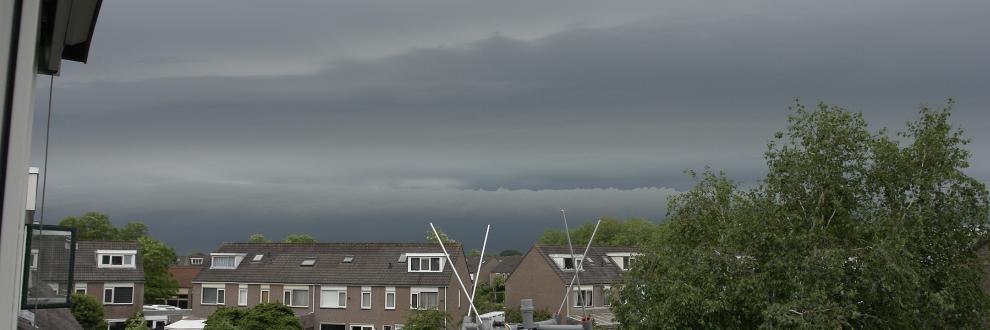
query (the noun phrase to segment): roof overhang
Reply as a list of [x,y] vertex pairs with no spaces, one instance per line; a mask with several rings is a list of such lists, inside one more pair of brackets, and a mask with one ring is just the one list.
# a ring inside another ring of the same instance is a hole
[[102,0],[42,0],[40,23],[40,29],[38,39],[38,73],[49,75],[58,75],[60,71],[61,59],[85,63],[87,62],[91,42]]

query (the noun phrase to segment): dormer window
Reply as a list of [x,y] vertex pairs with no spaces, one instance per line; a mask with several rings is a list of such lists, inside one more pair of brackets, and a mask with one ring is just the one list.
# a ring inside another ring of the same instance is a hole
[[630,270],[633,264],[635,264],[636,258],[642,254],[638,253],[608,253],[607,255],[615,265],[619,267],[621,270],[626,271]]
[[136,257],[137,251],[133,250],[98,250],[97,252],[98,268],[135,268]]
[[554,254],[550,256],[557,266],[562,270],[569,271],[573,271],[577,268],[578,264],[583,261],[583,256],[579,255],[561,254]]
[[188,262],[192,265],[202,265],[204,260],[204,258],[190,258]]
[[409,272],[442,272],[445,260],[442,254],[408,254],[407,265]]

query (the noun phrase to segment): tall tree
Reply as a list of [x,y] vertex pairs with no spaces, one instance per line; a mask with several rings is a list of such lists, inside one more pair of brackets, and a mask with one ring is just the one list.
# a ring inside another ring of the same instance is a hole
[[285,237],[282,242],[287,243],[317,243],[317,240],[310,235],[306,234],[290,234]]
[[[622,220],[611,218],[603,218],[596,235],[594,244],[601,246],[636,246],[645,241],[655,233],[661,225],[653,223],[644,219],[634,218],[626,220]],[[595,228],[595,222],[589,222],[571,230],[571,239],[573,244],[581,245],[586,244]],[[563,230],[548,229],[536,241],[541,244],[562,245],[567,243],[567,237]]]
[[436,234],[434,234],[433,230],[428,230],[426,234],[426,240],[429,242],[437,242],[437,235],[439,235],[440,239],[443,243],[456,243],[456,241],[448,237],[448,235],[441,229],[438,226],[436,229]]
[[656,233],[627,277],[613,307],[618,320],[630,329],[697,328],[985,328],[990,320],[990,298],[979,288],[984,275],[977,249],[984,248],[990,210],[990,197],[984,184],[962,172],[968,165],[967,140],[948,123],[952,100],[943,110],[921,108],[920,117],[893,139],[885,131],[871,132],[861,114],[822,104],[814,111],[797,104],[786,131],[777,133],[767,152],[768,175],[758,187],[743,190],[723,175],[706,171],[695,188],[669,200],[668,222]]
[[118,230],[110,221],[109,217],[103,214],[96,212],[88,212],[80,217],[69,216],[60,221],[58,225],[75,227],[77,239],[82,240],[112,240],[117,239],[117,234]]
[[175,295],[178,289],[179,284],[176,279],[172,277],[168,270],[169,266],[178,258],[174,249],[159,241],[149,237],[145,236],[137,239],[141,246],[141,254],[145,276],[144,295],[144,300],[149,303],[161,303],[166,299]]
[[257,233],[256,234],[252,234],[249,238],[248,243],[271,243],[272,241],[266,238],[263,234]]

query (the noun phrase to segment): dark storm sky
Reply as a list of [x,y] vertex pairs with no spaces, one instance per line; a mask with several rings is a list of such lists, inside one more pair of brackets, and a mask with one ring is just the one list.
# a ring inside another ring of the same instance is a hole
[[[711,166],[746,184],[757,181],[764,172],[762,153],[770,136],[786,124],[787,107],[796,96],[811,104],[820,100],[863,111],[874,127],[902,128],[922,104],[940,105],[949,96],[958,100],[953,119],[972,139],[972,176],[990,180],[990,19],[990,1],[746,1],[488,1],[159,1],[154,3],[110,0],[103,3],[88,64],[66,64],[55,84],[55,107],[47,202],[47,222],[93,210],[108,213],[115,222],[145,221],[153,234],[183,252],[211,250],[221,242],[242,240],[254,232],[278,239],[289,233],[309,233],[323,241],[422,241],[431,220],[457,239],[479,247],[485,224],[493,224],[491,247],[525,249],[545,228],[561,228],[558,209],[566,208],[573,223],[586,222],[601,216],[663,218],[667,197],[693,185],[683,171]],[[48,80],[40,78],[34,164],[40,167]]]

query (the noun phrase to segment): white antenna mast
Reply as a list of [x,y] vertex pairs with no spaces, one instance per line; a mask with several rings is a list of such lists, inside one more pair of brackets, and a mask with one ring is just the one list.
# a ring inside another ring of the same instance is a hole
[[[475,273],[475,277],[473,280],[473,287],[471,292],[469,301],[474,301],[477,286],[480,281],[480,271],[485,258],[485,252],[490,229],[490,225],[487,225],[484,239],[480,257],[478,263],[477,271]],[[477,322],[481,323],[481,319],[478,319]]]
[[[456,269],[452,260],[443,243],[443,241],[439,235],[433,223],[430,223],[430,226],[438,242],[441,247],[444,254],[453,271],[464,294],[468,295],[466,288]],[[468,296],[469,304],[469,312],[473,311],[479,322],[481,321],[480,315],[474,307],[473,296]]]
[[[579,272],[583,269],[583,262],[585,258],[581,258],[581,261],[576,261],[575,274],[572,279],[565,293],[564,297],[558,310],[557,315],[559,315],[565,304],[568,294],[570,294],[575,281],[578,277]],[[600,218],[596,223],[595,227],[590,237],[586,247],[583,255],[586,256],[589,251],[598,229],[601,222]]]
[[[579,272],[576,266],[578,261],[574,253],[569,227],[566,217],[566,211],[563,209],[561,209],[562,218],[564,223],[566,236],[569,250],[571,257],[572,262],[575,269],[575,276],[577,280],[578,287],[581,287],[581,282],[579,276],[578,277]],[[582,303],[582,312],[585,313],[584,308],[584,303]],[[568,288],[568,292],[570,292],[570,288]],[[566,300],[569,296],[565,296]]]

